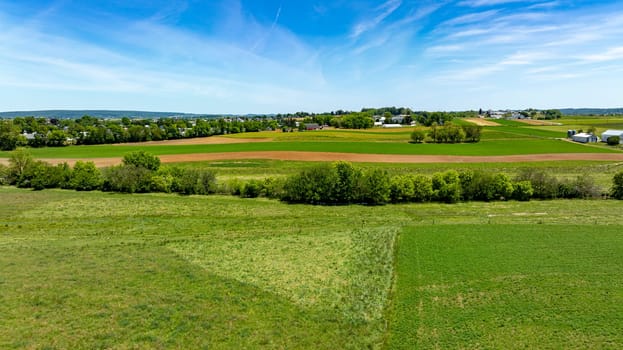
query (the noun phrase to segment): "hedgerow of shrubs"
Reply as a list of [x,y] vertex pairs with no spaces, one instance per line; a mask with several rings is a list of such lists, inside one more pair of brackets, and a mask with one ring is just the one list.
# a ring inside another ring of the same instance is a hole
[[[171,167],[160,168],[160,158],[141,151],[127,154],[120,165],[98,169],[93,162],[77,161],[73,168],[66,163],[55,165],[35,160],[26,150],[18,149],[11,154],[8,167],[0,164],[0,185],[10,185],[38,190],[49,188],[60,188],[87,191],[97,190],[127,193],[144,193],[153,192],[176,193],[187,195],[229,194],[247,198],[265,197],[277,199],[290,203],[330,205],[362,204],[369,205],[379,205],[390,203],[430,202],[455,203],[461,201],[487,201],[510,200],[527,201],[531,199],[579,198],[585,199],[599,197],[602,193],[590,176],[579,176],[574,179],[560,179],[539,169],[525,168],[514,179],[505,174],[467,170],[463,171],[449,170],[428,176],[417,174],[404,174],[392,176],[382,169],[365,170],[343,161],[310,167],[296,174],[281,178],[254,179],[245,181],[234,179],[218,184],[214,171],[203,169]],[[623,200],[623,171],[615,175],[609,197]]]

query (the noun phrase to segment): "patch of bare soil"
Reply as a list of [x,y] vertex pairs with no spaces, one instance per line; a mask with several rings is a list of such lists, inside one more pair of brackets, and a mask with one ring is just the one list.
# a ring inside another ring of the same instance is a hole
[[479,126],[500,126],[500,124],[495,122],[494,121],[481,118],[465,118],[464,120],[471,123],[475,124]]
[[[258,159],[286,160],[297,161],[336,161],[341,160],[354,162],[403,163],[479,163],[496,162],[503,163],[549,161],[563,161],[567,160],[580,161],[586,160],[603,161],[623,161],[623,153],[576,153],[494,156],[466,156],[432,155],[392,155],[315,152],[279,151],[261,151],[259,152],[241,152],[209,153],[174,155],[163,155],[159,157],[163,163],[223,160]],[[121,158],[113,158],[73,159],[45,159],[45,161],[54,164],[66,162],[72,165],[78,160],[87,161],[92,161],[99,167],[121,164]],[[7,164],[8,159],[0,159],[0,163]]]
[[563,124],[559,123],[544,120],[524,119],[516,119],[516,121],[530,125],[539,126],[559,126]]

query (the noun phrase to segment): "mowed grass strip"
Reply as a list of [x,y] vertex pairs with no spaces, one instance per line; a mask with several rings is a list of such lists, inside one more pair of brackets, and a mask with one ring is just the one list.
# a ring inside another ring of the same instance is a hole
[[[500,140],[482,141],[478,143],[452,144],[409,144],[406,139],[404,143],[364,142],[274,142],[212,145],[148,146],[139,144],[123,146],[115,145],[81,146],[73,146],[61,148],[47,148],[31,149],[32,154],[37,158],[88,158],[119,157],[129,152],[141,150],[157,155],[235,152],[278,151],[332,152],[364,154],[430,155],[485,156],[494,156],[532,154],[567,153],[614,153],[621,152],[612,149],[593,147],[559,140],[541,139],[521,139],[519,140]],[[10,153],[4,152],[0,156],[8,157]]]
[[573,225],[571,220],[569,225],[426,225],[405,229],[400,235],[396,259],[396,278],[388,344],[390,349],[439,348],[554,348],[577,349],[623,347],[623,238],[618,225]]

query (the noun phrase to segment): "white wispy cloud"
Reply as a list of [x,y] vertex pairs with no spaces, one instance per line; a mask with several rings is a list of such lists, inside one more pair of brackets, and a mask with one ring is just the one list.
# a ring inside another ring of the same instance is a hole
[[[193,33],[164,24],[161,15],[135,22],[106,23],[107,41],[115,43],[115,48],[100,46],[85,40],[47,33],[46,28],[37,24],[12,26],[13,30],[6,30],[0,33],[0,87],[20,89],[38,89],[42,91],[73,91],[77,94],[97,91],[103,95],[135,95],[137,100],[151,100],[155,103],[164,103],[169,99],[155,96],[203,96],[199,101],[215,106],[242,100],[247,104],[259,106],[278,105],[280,99],[285,97],[294,104],[307,94],[314,95],[314,90],[325,84],[323,74],[314,60],[316,53],[286,30],[282,30],[277,24],[280,14],[279,9],[271,25],[262,26],[257,23],[250,23],[259,31],[272,34],[266,45],[272,45],[279,50],[268,50],[270,55],[252,52],[244,42],[233,42],[225,38],[216,38]],[[288,55],[281,56],[287,50]]]
[[589,55],[582,56],[581,59],[586,62],[603,62],[617,60],[623,60],[623,45],[618,47],[613,47],[608,49],[603,52]]
[[508,4],[513,3],[532,3],[536,0],[529,1],[523,0],[466,0],[458,3],[458,5],[462,6],[475,7],[480,7],[500,5]]
[[550,1],[548,2],[544,2],[532,5],[529,6],[528,9],[531,10],[549,9],[554,8],[560,5],[562,3],[559,1]]
[[401,0],[389,0],[384,3],[375,9],[375,13],[372,18],[366,18],[356,24],[352,29],[351,38],[357,39],[363,34],[375,28],[376,27],[401,6],[402,2]]
[[488,10],[488,11],[472,13],[460,16],[446,21],[441,24],[442,26],[444,25],[451,26],[470,23],[479,22],[489,19],[495,16],[499,13],[499,10]]

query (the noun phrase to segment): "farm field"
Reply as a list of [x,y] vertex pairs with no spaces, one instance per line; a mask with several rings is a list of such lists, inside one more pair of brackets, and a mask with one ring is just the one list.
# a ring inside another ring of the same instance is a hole
[[621,347],[623,286],[621,282],[623,236],[619,235],[623,202],[596,200],[391,205],[380,207],[350,206],[327,207],[284,204],[276,201],[217,196],[135,195],[49,190],[38,192],[0,186],[0,282],[3,292],[0,296],[0,348],[314,348],[411,348],[412,343],[424,347],[538,347],[544,344],[553,348]]
[[[390,158],[386,156],[501,157],[516,155],[541,155],[533,161],[554,160],[616,160],[611,157],[607,159],[590,156],[600,153],[616,153],[623,154],[620,150],[599,144],[583,145],[562,140],[571,124],[558,126],[535,126],[511,120],[496,120],[496,126],[483,126],[481,142],[460,144],[409,144],[412,128],[388,129],[376,128],[364,130],[329,129],[305,132],[282,132],[268,131],[201,138],[129,144],[35,148],[30,150],[35,158],[56,160],[61,162],[66,160],[107,158],[98,162],[102,166],[117,163],[122,155],[132,151],[143,150],[163,157],[164,162],[179,162],[252,158],[257,159],[329,161],[345,158],[350,153],[348,160],[356,162],[380,162],[384,159],[391,162],[414,163],[435,162],[428,158]],[[619,119],[580,119],[562,119],[566,123],[586,122],[616,125],[623,122]],[[477,159],[459,159],[439,158],[436,162],[484,162]],[[6,163],[8,152],[0,152],[0,162]],[[530,163],[530,159],[523,158],[509,161]],[[456,119],[457,124],[469,124],[470,120]],[[560,155],[554,159],[546,159],[542,155]],[[584,156],[567,157],[562,154],[583,154]],[[296,155],[292,152],[305,152],[309,153]],[[375,159],[369,155],[379,155]],[[495,162],[500,160],[490,159]]]
[[528,224],[492,225],[468,225],[460,228],[455,225],[426,225],[407,228],[400,235],[396,260],[396,275],[395,298],[392,308],[388,348],[396,349],[435,348],[496,348],[500,349],[543,348],[587,349],[592,348],[620,348],[623,344],[623,282],[620,272],[623,268],[623,239],[618,225],[533,225]]
[[[213,153],[252,152],[328,152],[332,153],[418,155],[488,156],[524,155],[531,154],[588,153],[622,153],[610,148],[589,146],[560,140],[544,138],[540,136],[527,136],[521,133],[548,134],[556,132],[536,130],[538,131],[512,130],[505,132],[495,131],[505,127],[497,127],[491,132],[494,136],[489,140],[484,139],[478,143],[454,144],[408,144],[408,136],[401,142],[382,142],[372,141],[368,142],[348,141],[296,141],[290,142],[282,141],[227,144],[179,145],[175,146],[165,145],[147,145],[143,144],[123,145],[74,146],[58,148],[49,147],[31,149],[32,154],[37,158],[94,158],[119,157],[131,151],[144,150],[157,155],[171,155]],[[8,152],[1,152],[0,156],[8,157]],[[314,132],[300,134],[310,134],[315,137]]]

